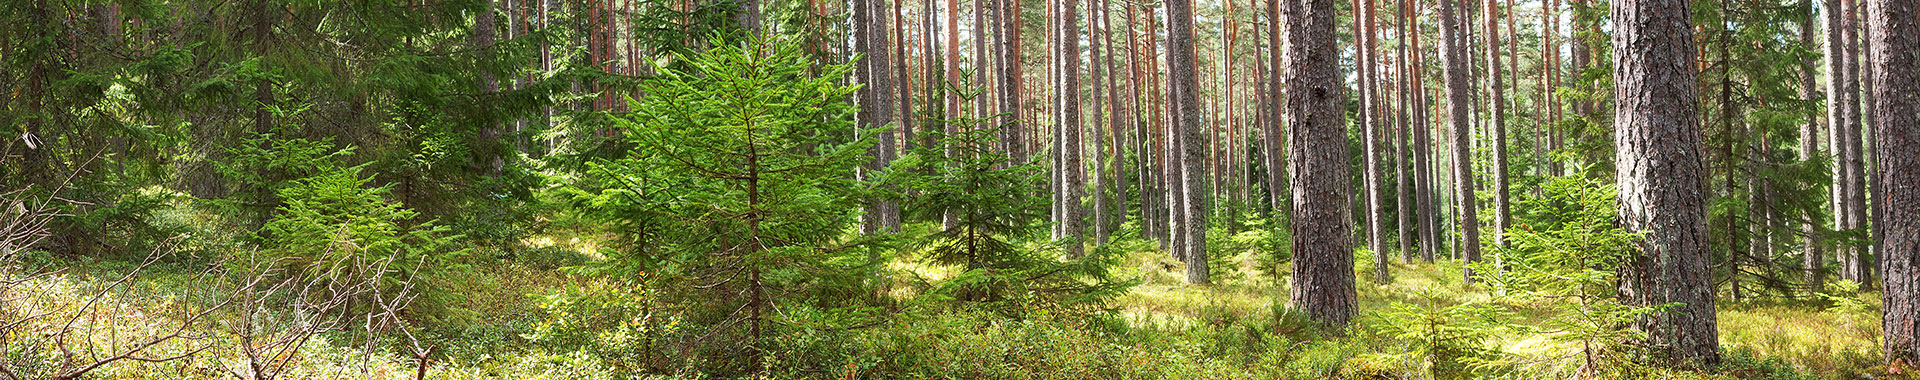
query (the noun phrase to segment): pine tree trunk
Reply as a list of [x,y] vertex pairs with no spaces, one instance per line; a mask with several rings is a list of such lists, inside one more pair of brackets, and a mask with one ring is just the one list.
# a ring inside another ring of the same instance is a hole
[[[950,86],[963,93],[971,90],[961,86],[960,60],[959,55],[960,47],[958,27],[958,0],[946,0],[944,5],[946,36],[943,75],[946,83],[937,83],[929,86],[930,91],[935,91],[946,100],[944,113],[945,119],[939,123],[943,126],[943,134],[949,138],[959,135],[959,124],[952,122],[962,117],[963,99],[945,90]],[[942,230],[950,230],[958,226],[959,218],[954,212],[946,212],[941,216]],[[941,152],[950,159],[958,158],[955,150],[950,147]],[[980,85],[978,81],[967,81],[976,86]]]
[[762,34],[763,28],[763,19],[761,7],[761,0],[744,0],[739,3],[739,8],[735,16],[735,24],[744,31],[755,36]]
[[[1416,25],[1416,32],[1412,33],[1411,42],[1413,48],[1412,69],[1413,77],[1412,81],[1414,102],[1409,108],[1415,113],[1413,130],[1414,142],[1413,150],[1415,166],[1416,201],[1419,205],[1418,216],[1420,220],[1417,224],[1420,231],[1422,260],[1427,263],[1435,262],[1435,254],[1440,241],[1437,225],[1438,215],[1438,201],[1435,186],[1438,175],[1432,152],[1430,103],[1425,82],[1425,50],[1421,48],[1422,34],[1417,32],[1418,19],[1416,10],[1408,19]],[[1416,0],[1414,10],[1421,8]]]
[[[1818,210],[1809,210],[1807,220],[1802,227],[1803,239],[1803,255],[1802,259],[1803,277],[1809,294],[1824,291],[1825,261],[1818,237],[1819,227]],[[1810,116],[1802,126],[1800,140],[1801,159],[1813,159],[1819,155],[1818,116]],[[1816,84],[1814,65],[1811,58],[1801,60],[1800,74],[1801,78],[1800,98],[1810,100],[1815,98]],[[1812,0],[1802,0],[1799,7],[1806,11],[1806,17],[1799,22],[1801,43],[1810,46],[1814,45],[1813,10]]]
[[[505,153],[500,149],[502,145],[499,139],[502,134],[499,123],[488,121],[477,130],[479,139],[474,146],[479,150],[477,160],[471,165],[481,177],[498,177],[503,173]],[[493,0],[482,0],[481,5],[482,10],[476,13],[473,40],[473,45],[478,49],[489,49],[496,44],[496,19]],[[499,92],[499,82],[489,70],[480,70],[478,83],[482,94],[493,94]]]
[[1876,199],[1879,218],[1874,221],[1884,240],[1878,253],[1883,280],[1883,319],[1886,363],[1898,363],[1908,367],[1920,362],[1920,118],[1920,58],[1915,55],[1920,49],[1920,5],[1913,0],[1879,0],[1867,2],[1866,15],[1869,55],[1873,76],[1866,78],[1874,92],[1871,105],[1875,145],[1876,183],[1884,186]]
[[[882,0],[854,0],[854,5],[851,11],[855,51],[865,56],[856,64],[856,76],[860,77],[859,82],[865,84],[856,97],[861,109],[856,115],[856,125],[863,131],[881,128],[874,145],[869,148],[870,161],[856,172],[862,181],[873,180],[873,173],[883,169],[892,159],[894,118],[899,110],[893,106],[895,88],[893,84],[892,51],[889,47],[886,20],[883,15]],[[869,235],[877,235],[886,224],[887,206],[890,202],[876,199],[870,201],[862,218],[862,233]]]
[[1055,144],[1057,150],[1061,182],[1056,190],[1061,200],[1058,217],[1062,226],[1062,238],[1066,239],[1069,257],[1077,258],[1084,255],[1081,201],[1084,195],[1084,166],[1081,159],[1082,148],[1079,87],[1079,42],[1077,6],[1080,0],[1056,0],[1054,13],[1057,17],[1054,33],[1055,65],[1055,134],[1059,142]]
[[1686,368],[1713,368],[1720,362],[1710,261],[1701,137],[1698,126],[1693,33],[1690,21],[1690,3],[1685,0],[1616,0],[1612,3],[1614,72],[1617,109],[1615,115],[1617,166],[1622,224],[1631,232],[1645,234],[1641,254],[1620,269],[1620,299],[1629,306],[1681,305],[1638,318],[1633,326],[1647,334],[1656,350],[1651,357],[1672,359],[1671,365]]
[[[988,34],[993,33],[988,22],[988,0],[971,0],[972,25],[968,32],[971,45],[971,87],[962,89],[970,92],[975,91],[972,117],[984,119],[994,114],[991,103],[992,97],[988,91],[991,85],[988,81],[990,69],[987,50]],[[950,17],[949,26],[950,40],[958,36],[958,27]],[[992,128],[991,122],[983,122],[973,128]],[[956,8],[950,4],[950,10]]]
[[[1848,177],[1848,193],[1846,197],[1848,205],[1848,229],[1866,232],[1867,222],[1866,188],[1867,184],[1863,148],[1863,123],[1865,119],[1861,106],[1866,105],[1860,92],[1866,78],[1862,77],[1863,68],[1861,39],[1863,32],[1857,16],[1860,6],[1858,1],[1847,0],[1848,50],[1848,70],[1851,106],[1846,110],[1850,115],[1848,122],[1848,132],[1846,136]],[[1852,244],[1849,248],[1857,272],[1856,276],[1863,287],[1871,288],[1874,283],[1874,261],[1864,244]]]
[[[1472,113],[1468,106],[1470,89],[1467,76],[1467,47],[1458,44],[1466,39],[1460,35],[1460,18],[1455,11],[1453,2],[1443,0],[1440,5],[1440,12],[1443,41],[1447,43],[1443,48],[1443,63],[1453,143],[1452,171],[1454,179],[1454,201],[1458,214],[1456,220],[1460,229],[1459,254],[1465,263],[1470,264],[1481,261],[1478,240],[1478,228],[1474,179],[1471,167],[1471,131],[1468,123]],[[1471,268],[1463,269],[1464,280],[1474,282],[1474,272]]]
[[[894,101],[897,122],[893,127],[882,133],[883,168],[899,157],[903,142],[912,140],[912,126],[915,121],[912,110],[911,76],[905,46],[909,43],[904,34],[907,24],[902,15],[905,4],[904,0],[894,0],[892,8],[892,38],[891,42],[892,54],[889,58],[891,81],[895,86]],[[891,199],[883,199],[880,203],[881,223],[886,233],[897,233],[901,231],[902,220],[899,203]],[[876,7],[884,5],[881,1],[875,0]],[[886,41],[884,34],[879,40]]]
[[[1847,205],[1844,195],[1848,193],[1845,138],[1849,116],[1845,109],[1852,103],[1847,84],[1847,37],[1844,13],[1837,10],[1842,8],[1843,0],[1825,0],[1822,9],[1826,29],[1825,44],[1829,77],[1826,102],[1829,131],[1828,147],[1833,159],[1832,166],[1832,184],[1829,191],[1833,230],[1847,230]],[[1858,281],[1851,258],[1852,250],[1837,246],[1835,250],[1836,258],[1842,261],[1840,275],[1845,280]]]
[[[1166,201],[1166,248],[1172,258],[1182,262],[1187,260],[1185,247],[1187,231],[1184,227],[1186,220],[1185,216],[1187,211],[1181,180],[1186,167],[1184,160],[1185,137],[1183,120],[1185,116],[1184,107],[1179,98],[1181,84],[1174,73],[1176,61],[1171,58],[1175,48],[1172,44],[1175,29],[1170,22],[1167,27],[1169,38],[1164,47],[1168,50],[1164,78],[1159,78],[1154,83],[1165,83],[1165,91],[1155,91],[1163,94],[1159,125],[1164,127],[1159,129],[1161,144],[1158,150],[1160,167],[1160,187]],[[1151,23],[1154,19],[1153,8],[1148,7],[1146,19]],[[1147,33],[1150,46],[1157,44],[1153,38],[1154,33]]]
[[1155,168],[1157,164],[1152,153],[1160,151],[1154,142],[1146,121],[1151,110],[1142,94],[1148,80],[1141,63],[1142,57],[1152,47],[1142,48],[1138,30],[1141,23],[1137,3],[1127,2],[1126,38],[1128,42],[1129,94],[1132,107],[1128,116],[1137,141],[1131,146],[1136,149],[1136,167],[1141,237],[1153,239],[1165,243],[1161,227],[1165,225],[1160,218],[1160,196],[1154,184],[1158,183]]
[[999,110],[1001,117],[998,125],[1004,150],[1014,163],[1026,163],[1032,161],[1027,147],[1026,135],[1022,126],[1024,110],[1020,95],[1023,90],[1021,84],[1022,66],[1020,48],[1020,9],[1016,0],[995,0],[994,23],[997,28],[992,36],[995,40],[994,47],[997,52],[996,67]]
[[[1545,16],[1547,28],[1543,34],[1547,46],[1546,61],[1542,68],[1545,73],[1543,81],[1547,96],[1546,113],[1545,117],[1549,126],[1558,122],[1562,114],[1561,98],[1554,91],[1560,87],[1560,77],[1562,69],[1562,59],[1559,48],[1563,43],[1557,38],[1560,25],[1559,14],[1560,0],[1545,0],[1546,4]],[[1550,127],[1548,143],[1551,152],[1557,152],[1564,147],[1562,131],[1556,127]],[[1564,164],[1558,159],[1550,157],[1548,163],[1550,173],[1555,176],[1565,176]]]
[[1396,7],[1395,26],[1395,74],[1396,102],[1395,111],[1397,115],[1394,126],[1395,144],[1394,150],[1397,157],[1395,162],[1398,200],[1397,204],[1399,248],[1402,261],[1410,263],[1413,255],[1412,251],[1415,238],[1413,217],[1418,214],[1418,208],[1413,199],[1416,185],[1413,176],[1412,146],[1408,120],[1411,115],[1408,104],[1410,100],[1409,91],[1413,79],[1409,75],[1406,44],[1405,40],[1408,36],[1408,20],[1411,14],[1410,1],[1401,0]]
[[1137,136],[1122,137],[1128,136],[1127,132],[1135,130],[1131,126],[1135,119],[1123,116],[1122,97],[1119,88],[1120,73],[1116,65],[1114,50],[1118,47],[1113,43],[1111,16],[1111,1],[1101,0],[1099,4],[1099,21],[1101,25],[1101,39],[1105,41],[1099,60],[1104,63],[1108,78],[1106,85],[1108,107],[1106,116],[1110,141],[1108,155],[1111,179],[1109,183],[1113,205],[1112,217],[1106,228],[1110,231],[1102,237],[1103,244],[1111,231],[1126,223],[1129,213],[1127,191],[1129,187],[1126,175],[1125,155],[1127,147],[1132,146],[1131,142]]
[[1347,326],[1357,311],[1352,254],[1353,246],[1348,203],[1351,196],[1348,184],[1351,177],[1343,111],[1344,95],[1338,68],[1339,53],[1335,46],[1337,10],[1331,0],[1286,0],[1286,13],[1286,127],[1292,137],[1289,147],[1289,161],[1294,208],[1290,307],[1323,324],[1339,327]]
[[1189,284],[1210,284],[1205,245],[1207,213],[1206,151],[1204,131],[1201,125],[1200,105],[1197,92],[1198,85],[1193,0],[1170,0],[1166,2],[1168,16],[1168,49],[1170,98],[1176,106],[1174,122],[1170,124],[1170,136],[1177,135],[1180,142],[1174,152],[1179,156],[1175,161],[1180,168],[1177,181],[1181,209],[1175,248],[1187,262],[1186,279]]
[[1113,200],[1107,190],[1112,183],[1110,167],[1104,164],[1105,160],[1102,156],[1110,146],[1103,133],[1102,125],[1110,126],[1112,119],[1101,119],[1102,110],[1110,107],[1113,100],[1110,96],[1102,96],[1101,88],[1110,85],[1112,74],[1104,71],[1108,67],[1103,64],[1103,40],[1098,33],[1100,16],[1099,3],[1094,0],[1087,0],[1088,21],[1087,26],[1087,38],[1090,44],[1089,55],[1089,71],[1093,82],[1091,86],[1093,118],[1094,124],[1087,130],[1093,149],[1089,158],[1093,167],[1092,186],[1095,241],[1102,245],[1107,243],[1110,232],[1111,213]]
[[[1269,122],[1263,126],[1265,149],[1263,156],[1266,163],[1269,194],[1269,202],[1276,211],[1279,220],[1290,220],[1292,212],[1291,202],[1287,179],[1286,162],[1286,138],[1281,129],[1281,122],[1285,116],[1285,108],[1278,104],[1273,104],[1270,108]],[[1284,64],[1280,9],[1282,0],[1267,0],[1267,15],[1269,30],[1269,58],[1270,72],[1274,74],[1268,83],[1274,102],[1280,102],[1281,90],[1284,84]]]
[[[1491,134],[1494,156],[1491,170],[1493,179],[1495,224],[1493,232],[1493,245],[1505,247],[1504,233],[1512,226],[1509,199],[1508,156],[1507,151],[1505,117],[1506,107],[1500,52],[1501,40],[1495,20],[1499,18],[1497,7],[1498,0],[1483,0],[1485,12],[1484,21],[1488,43],[1485,49],[1489,66],[1489,83],[1488,90],[1492,115]],[[1501,261],[1497,255],[1494,259],[1496,266],[1500,265]]]
[[1388,258],[1385,247],[1385,212],[1380,157],[1383,152],[1380,140],[1382,126],[1375,116],[1380,113],[1379,94],[1374,91],[1377,75],[1375,53],[1374,0],[1359,0],[1362,19],[1357,23],[1362,30],[1358,48],[1360,58],[1356,63],[1360,71],[1359,90],[1364,94],[1359,116],[1362,125],[1363,141],[1365,145],[1364,160],[1365,187],[1368,209],[1368,243],[1374,258],[1374,283],[1384,284],[1389,281]]

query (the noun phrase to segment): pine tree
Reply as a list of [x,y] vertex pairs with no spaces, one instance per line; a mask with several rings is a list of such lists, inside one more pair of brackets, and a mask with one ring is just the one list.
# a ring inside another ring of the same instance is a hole
[[[1442,0],[1440,6],[1441,29],[1444,43],[1441,53],[1448,105],[1449,124],[1453,139],[1451,168],[1454,179],[1454,196],[1453,201],[1458,213],[1457,221],[1460,230],[1458,255],[1468,264],[1481,261],[1480,254],[1474,177],[1471,165],[1471,136],[1469,100],[1469,48],[1461,44],[1468,38],[1462,34],[1461,12],[1456,12],[1453,2]],[[1466,282],[1474,281],[1474,271],[1470,268],[1463,271]]]
[[1692,71],[1695,50],[1689,2],[1681,0],[1619,0],[1612,2],[1616,95],[1615,127],[1621,220],[1628,231],[1645,235],[1639,256],[1620,267],[1620,293],[1623,304],[1642,307],[1680,303],[1667,309],[1638,318],[1633,326],[1648,335],[1657,351],[1651,355],[1676,366],[1710,368],[1718,365],[1719,358],[1712,279],[1708,276],[1711,256],[1706,225],[1705,173],[1698,122],[1695,78]]
[[1920,5],[1911,0],[1867,1],[1867,42],[1873,75],[1867,79],[1874,92],[1870,109],[1875,113],[1873,127],[1876,144],[1876,183],[1885,186],[1876,202],[1881,218],[1872,221],[1884,235],[1884,245],[1878,250],[1883,282],[1883,323],[1886,361],[1897,368],[1907,368],[1920,361],[1920,118],[1920,73],[1920,60],[1913,53],[1920,50]]
[[1056,238],[1065,239],[1070,257],[1079,257],[1085,254],[1084,249],[1081,201],[1085,186],[1085,173],[1082,159],[1082,133],[1084,129],[1080,117],[1079,55],[1078,10],[1079,0],[1055,0],[1055,27],[1052,41],[1054,72],[1054,142],[1055,176],[1059,181],[1055,188],[1057,205],[1055,219],[1060,225]]
[[1349,156],[1346,141],[1344,113],[1341,109],[1345,97],[1337,70],[1338,51],[1335,47],[1336,9],[1332,0],[1286,0],[1284,13],[1288,15],[1286,26],[1286,126],[1291,137],[1288,157],[1293,191],[1292,248],[1293,256],[1289,306],[1324,324],[1345,327],[1358,312],[1352,257],[1353,244],[1348,203],[1351,198]]
[[1208,219],[1206,179],[1207,175],[1205,134],[1200,122],[1201,114],[1198,90],[1194,13],[1192,0],[1172,0],[1167,2],[1168,24],[1169,100],[1174,105],[1173,122],[1169,124],[1169,139],[1176,142],[1168,163],[1178,167],[1177,173],[1169,177],[1169,192],[1179,199],[1174,225],[1176,237],[1172,246],[1177,256],[1187,263],[1186,279],[1189,284],[1205,284],[1210,282],[1205,239]]

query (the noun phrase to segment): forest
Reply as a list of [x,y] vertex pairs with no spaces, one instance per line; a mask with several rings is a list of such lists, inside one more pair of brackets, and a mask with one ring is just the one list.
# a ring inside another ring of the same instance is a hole
[[171,379],[1905,379],[1920,371],[1920,0],[0,0],[0,380]]

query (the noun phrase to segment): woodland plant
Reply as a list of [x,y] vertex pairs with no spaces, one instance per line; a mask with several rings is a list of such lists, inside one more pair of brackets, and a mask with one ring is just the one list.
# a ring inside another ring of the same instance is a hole
[[1668,305],[1637,307],[1622,304],[1617,298],[1616,269],[1639,254],[1634,242],[1641,237],[1623,230],[1615,221],[1617,191],[1612,186],[1577,177],[1562,177],[1543,184],[1543,195],[1521,200],[1519,209],[1528,211],[1507,234],[1508,246],[1495,248],[1506,268],[1502,271],[1485,264],[1479,272],[1488,285],[1508,295],[1507,302],[1547,308],[1544,326],[1538,332],[1573,349],[1568,355],[1548,354],[1553,357],[1570,358],[1561,368],[1549,371],[1566,375],[1591,376],[1636,368],[1640,356],[1634,343],[1645,339],[1645,333],[1623,328],[1636,317],[1657,311]]
[[[247,261],[277,263],[311,279],[340,284],[355,284],[377,279],[381,288],[393,294],[416,279],[430,281],[439,275],[458,268],[456,259],[467,250],[451,248],[453,240],[459,239],[431,221],[419,222],[420,214],[388,198],[392,185],[370,186],[372,178],[361,174],[366,165],[348,166],[336,163],[352,154],[352,147],[338,149],[328,140],[276,139],[264,134],[256,142],[267,149],[248,148],[237,151],[230,169],[249,164],[256,170],[226,170],[241,182],[272,190],[271,198],[243,198],[276,205],[258,234],[260,257],[248,257]],[[452,295],[423,287],[408,290],[421,293],[428,309],[437,309]],[[284,175],[292,178],[275,180]]]
[[[779,336],[806,329],[825,328],[861,315],[863,277],[871,260],[842,235],[854,225],[863,186],[851,179],[871,140],[846,140],[853,108],[844,101],[855,88],[836,81],[850,68],[831,64],[817,71],[796,43],[776,37],[736,41],[715,40],[713,49],[678,57],[679,65],[655,67],[658,73],[641,84],[648,102],[630,102],[634,111],[617,122],[630,149],[622,158],[593,161],[591,171],[567,190],[580,210],[602,219],[632,243],[626,249],[611,252],[608,266],[588,270],[597,274],[651,279],[636,286],[659,287],[666,308],[680,314],[666,318],[682,325],[674,329],[641,329],[673,334],[646,338],[676,341],[668,355],[703,373],[730,376],[764,372],[766,354],[777,349]],[[805,310],[826,310],[826,317]]]
[[[1041,179],[1037,162],[1018,163],[995,149],[1002,128],[984,125],[989,119],[969,115],[946,121],[956,133],[929,131],[935,144],[920,146],[888,168],[890,176],[900,179],[916,195],[907,199],[910,216],[926,220],[953,220],[918,242],[928,262],[959,268],[959,274],[938,284],[932,292],[941,297],[982,304],[1004,315],[1019,316],[1043,310],[1083,313],[1103,310],[1105,305],[1132,284],[1116,280],[1108,269],[1114,267],[1121,251],[1098,247],[1085,257],[1063,259],[1065,250],[1029,248],[1018,243],[1034,238],[1039,229],[1045,202],[1034,190]],[[979,93],[952,89],[951,93],[967,99]]]
[[1464,379],[1500,367],[1489,361],[1500,353],[1487,342],[1500,330],[1502,315],[1490,305],[1472,303],[1451,305],[1445,303],[1441,294],[1431,291],[1424,291],[1419,295],[1420,301],[1416,303],[1395,302],[1389,312],[1376,314],[1378,322],[1372,326],[1377,332],[1409,345],[1411,350],[1403,353],[1375,355],[1375,362],[1412,363],[1416,372],[1423,372],[1435,379]]

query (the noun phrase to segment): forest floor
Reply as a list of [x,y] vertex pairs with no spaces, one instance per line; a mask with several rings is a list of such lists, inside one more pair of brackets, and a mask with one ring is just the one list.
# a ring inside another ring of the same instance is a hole
[[[1186,286],[1181,280],[1183,267],[1160,251],[1136,240],[1117,243],[1128,250],[1118,275],[1140,281],[1112,304],[1123,327],[1120,334],[1089,332],[1079,320],[1045,324],[1041,332],[1003,332],[1004,323],[956,320],[904,323],[897,328],[864,331],[869,346],[952,326],[963,337],[929,343],[960,358],[1004,340],[1091,346],[1089,359],[1063,358],[1061,353],[1006,351],[1006,373],[947,367],[965,378],[1304,378],[1323,377],[1366,378],[1366,367],[1386,373],[1420,368],[1420,359],[1408,360],[1412,347],[1378,331],[1383,315],[1401,304],[1443,306],[1471,303],[1498,305],[1506,313],[1497,332],[1487,334],[1487,353],[1508,359],[1507,365],[1540,367],[1534,373],[1563,373],[1575,364],[1571,343],[1555,340],[1542,316],[1554,305],[1503,305],[1483,287],[1463,284],[1458,263],[1392,263],[1390,284],[1370,284],[1371,258],[1356,254],[1362,314],[1347,337],[1317,337],[1281,321],[1287,293],[1282,276],[1251,263],[1262,262],[1251,249],[1229,258],[1211,286]],[[461,294],[446,322],[421,334],[440,348],[432,379],[541,379],[622,378],[635,373],[591,350],[559,352],[537,343],[537,331],[550,331],[558,295],[593,291],[599,282],[561,269],[566,263],[601,259],[576,252],[593,252],[592,241],[569,237],[540,240],[576,257],[549,259],[526,256],[476,264],[453,291]],[[1722,301],[1718,312],[1721,343],[1747,367],[1790,367],[1799,375],[1783,377],[1777,371],[1749,377],[1737,371],[1702,378],[1730,379],[1763,378],[1853,379],[1879,375],[1877,293],[1864,293],[1845,299],[1735,302]],[[160,264],[115,289],[94,312],[80,319],[84,327],[126,331],[162,331],[179,320],[169,305],[180,299],[191,300],[201,266]],[[2,310],[49,310],[50,305],[76,306],[139,263],[122,260],[41,258],[33,264],[64,268],[59,274],[36,279],[38,292],[9,301]],[[344,373],[369,373],[371,378],[411,379],[415,361],[397,349],[369,355],[359,352],[347,335],[334,334],[302,348],[287,379],[324,378]],[[173,363],[123,362],[96,372],[93,378],[227,378],[241,363],[237,352],[219,347]],[[184,353],[220,340],[233,326],[214,323],[188,326],[196,340],[177,340],[156,346],[155,354]],[[951,275],[950,271],[913,264],[895,264],[891,268],[931,279]],[[84,349],[105,353],[124,343],[102,338]],[[1062,361],[1108,367],[1142,365],[1088,373]],[[47,318],[24,331],[45,331],[65,319]],[[111,326],[89,321],[99,318],[114,320]]]
[[[1878,292],[1861,292],[1836,298],[1810,299],[1767,299],[1732,301],[1723,296],[1718,304],[1718,329],[1724,351],[1737,351],[1753,360],[1782,362],[1804,375],[1824,379],[1862,379],[1884,376],[1885,366],[1880,365],[1880,298]],[[1544,365],[1564,360],[1578,348],[1557,340],[1546,318],[1554,304],[1514,304],[1495,296],[1487,287],[1465,284],[1460,263],[1443,259],[1434,263],[1391,261],[1391,281],[1386,284],[1373,284],[1371,257],[1356,253],[1357,287],[1361,315],[1355,324],[1379,323],[1380,314],[1399,304],[1449,306],[1469,303],[1498,305],[1505,314],[1503,331],[1492,335],[1491,348],[1520,359],[1520,363],[1532,362]],[[1135,327],[1164,323],[1195,323],[1218,326],[1223,318],[1257,319],[1287,301],[1288,291],[1285,280],[1251,265],[1242,265],[1230,272],[1215,274],[1221,280],[1210,286],[1188,286],[1183,283],[1182,265],[1157,250],[1140,250],[1130,255],[1129,263],[1141,269],[1144,282],[1120,299],[1120,310]],[[1248,251],[1228,261],[1254,264],[1257,252]],[[1291,270],[1276,267],[1281,276]]]

